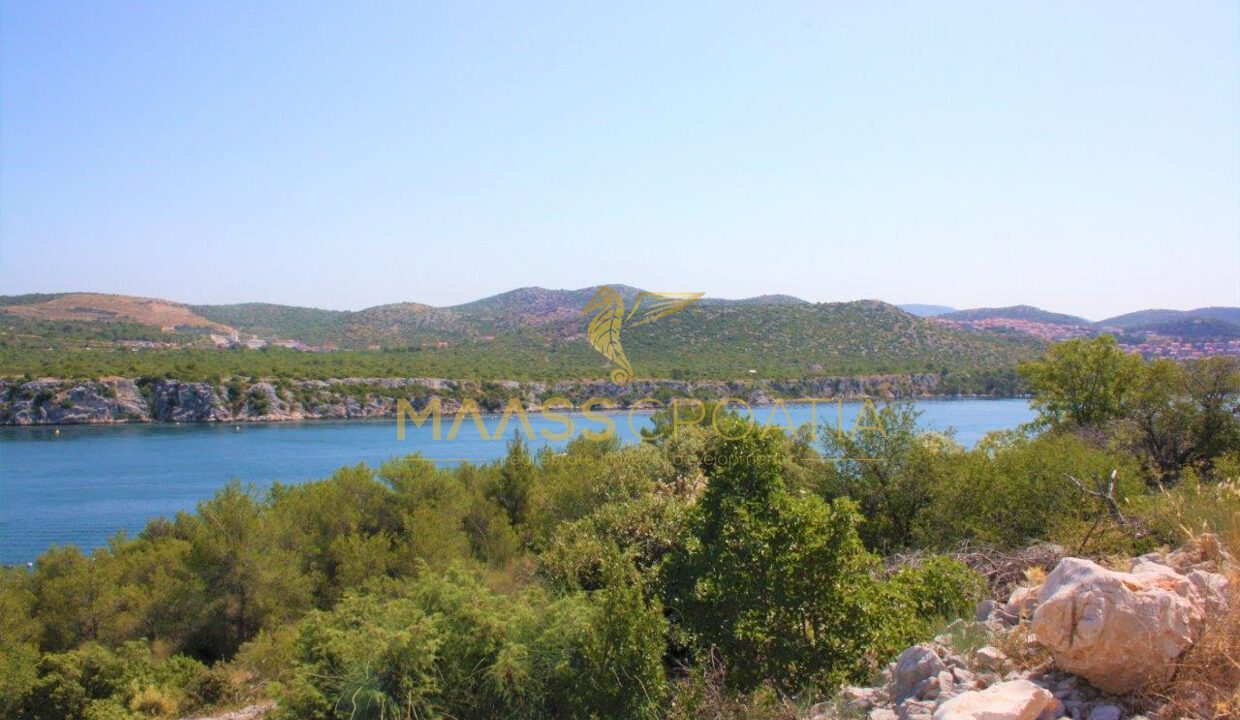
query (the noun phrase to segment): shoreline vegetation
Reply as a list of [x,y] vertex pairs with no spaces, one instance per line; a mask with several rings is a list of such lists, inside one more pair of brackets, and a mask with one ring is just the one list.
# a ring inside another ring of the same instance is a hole
[[888,374],[791,379],[691,380],[638,380],[622,386],[603,380],[547,381],[483,381],[430,378],[359,378],[307,379],[239,377],[192,381],[166,377],[107,377],[91,380],[51,378],[0,378],[0,426],[52,426],[89,424],[158,423],[239,423],[396,418],[398,401],[407,401],[417,412],[437,400],[444,416],[453,416],[472,401],[482,414],[501,413],[515,401],[527,412],[566,406],[576,410],[593,401],[597,412],[661,407],[678,398],[705,401],[732,399],[755,406],[813,400],[821,402],[947,398],[1013,398],[1026,396],[1026,388],[1014,371],[996,371]]
[[[533,450],[517,436],[500,460],[442,468],[417,455],[339,469],[326,479],[258,491],[234,482],[197,506],[88,554],[73,546],[49,548],[30,568],[0,570],[0,714],[29,720],[175,718],[219,708],[274,702],[271,718],[522,718],[787,720],[823,715],[819,699],[847,701],[887,667],[891,698],[864,690],[865,703],[928,718],[950,694],[1012,689],[1008,672],[1055,669],[1053,682],[1100,683],[1110,694],[1064,694],[1079,709],[1110,703],[1158,719],[1232,717],[1239,704],[1235,634],[1186,605],[1194,620],[1179,649],[1206,638],[1186,654],[1156,658],[1160,675],[1181,685],[1107,685],[1108,674],[1030,644],[1027,596],[1065,583],[1047,564],[1069,555],[1100,584],[1142,559],[1199,539],[1240,552],[1240,364],[1228,357],[1180,364],[1134,358],[1107,339],[1063,343],[1022,369],[1033,391],[1034,425],[989,435],[971,449],[918,429],[918,411],[909,403],[889,403],[874,431],[820,436],[753,427],[728,412],[721,421],[679,427],[670,411],[655,414],[648,444],[576,438],[561,452]],[[1196,573],[1197,559],[1182,568],[1212,592],[1186,596],[1240,607],[1240,579]],[[1163,620],[1144,616],[1134,641],[1166,631]],[[937,686],[901,668],[909,658],[937,672]],[[942,657],[965,670],[942,678]],[[969,624],[990,598],[985,626]],[[858,717],[844,707],[829,718]]]

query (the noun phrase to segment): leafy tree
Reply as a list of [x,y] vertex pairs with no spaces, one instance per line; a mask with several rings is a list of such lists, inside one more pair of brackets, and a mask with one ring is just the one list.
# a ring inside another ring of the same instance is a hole
[[1150,470],[1152,480],[1163,483],[1176,481],[1185,467],[1195,464],[1208,471],[1214,460],[1220,456],[1240,448],[1240,363],[1235,358],[1217,357],[1180,363],[1169,360],[1158,360],[1144,366],[1132,394],[1127,415],[1126,439]]
[[120,589],[120,567],[105,550],[96,551],[93,557],[84,556],[75,546],[53,548],[38,558],[32,583],[36,612],[44,628],[43,646],[54,651],[69,650],[84,642],[91,641],[113,642],[123,637],[130,628],[125,599]]
[[38,643],[43,630],[34,616],[35,597],[30,588],[30,576],[23,569],[5,568],[0,570],[0,714],[6,717],[16,716],[24,699],[34,687],[37,679],[36,667],[40,656]]
[[1193,431],[1194,420],[1197,410],[1187,391],[1187,378],[1182,366],[1173,360],[1155,360],[1142,370],[1132,393],[1127,417],[1129,442],[1143,459],[1155,480],[1167,481],[1174,479],[1195,454]]
[[942,454],[959,448],[950,443],[935,445],[919,432],[917,422],[920,413],[909,403],[889,404],[876,412],[872,418],[860,418],[854,431],[827,432],[821,440],[826,467],[819,489],[829,498],[848,497],[857,502],[864,518],[860,534],[869,548],[887,550],[909,547],[913,542],[914,525],[920,512],[930,503],[937,476],[941,474]]
[[1122,351],[1113,336],[1108,335],[1088,340],[1074,339],[1052,345],[1043,359],[1023,364],[1020,369],[1029,382],[1034,394],[1032,405],[1039,413],[1037,423],[1052,428],[1095,428],[1124,416],[1142,366],[1141,358]]
[[1192,430],[1196,457],[1209,468],[1215,459],[1227,453],[1240,451],[1240,359],[1233,357],[1214,357],[1189,362],[1186,369],[1188,393],[1196,406],[1198,414]]

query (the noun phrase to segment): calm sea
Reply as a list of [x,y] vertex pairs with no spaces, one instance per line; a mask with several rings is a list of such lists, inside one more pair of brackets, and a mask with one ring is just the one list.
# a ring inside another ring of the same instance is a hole
[[[0,564],[25,564],[52,545],[74,544],[86,549],[100,547],[119,529],[136,534],[150,519],[192,509],[232,478],[263,487],[275,481],[294,483],[326,477],[336,468],[361,462],[374,466],[394,456],[418,453],[447,465],[467,459],[478,463],[503,456],[505,443],[483,440],[472,424],[467,421],[454,441],[432,439],[429,423],[418,430],[409,424],[405,440],[397,440],[395,420],[376,421],[316,422],[280,424],[74,426],[0,429]],[[1026,400],[948,400],[918,402],[923,428],[934,430],[954,429],[958,441],[969,447],[988,431],[1014,428],[1033,418]],[[629,441],[648,421],[650,412],[614,415],[617,431]],[[818,427],[832,430],[838,422],[836,406],[818,406]],[[810,421],[811,407],[793,405],[788,413],[795,426]],[[851,429],[861,408],[857,403],[845,403],[842,412],[844,429]],[[535,430],[563,431],[563,425],[530,415]],[[770,421],[771,408],[754,408],[758,422],[788,424],[781,414]],[[576,428],[600,429],[599,424],[575,415]],[[487,432],[493,432],[499,417],[486,417]],[[508,423],[508,438],[519,424]]]

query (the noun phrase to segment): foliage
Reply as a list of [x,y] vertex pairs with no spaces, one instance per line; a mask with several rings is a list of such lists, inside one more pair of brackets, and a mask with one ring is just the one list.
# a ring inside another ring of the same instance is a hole
[[1099,449],[1075,436],[1061,433],[1025,440],[991,452],[977,450],[955,457],[942,475],[925,510],[916,521],[917,546],[950,548],[965,540],[975,540],[1005,548],[1017,548],[1044,538],[1063,539],[1060,534],[1103,515],[1106,510],[1080,492],[1067,476],[1103,477],[1118,469],[1119,499],[1138,496],[1142,488],[1139,469],[1133,459],[1123,454]]
[[1129,444],[1149,470],[1153,479],[1164,483],[1175,482],[1184,468],[1192,466],[1208,472],[1217,458],[1226,453],[1240,450],[1240,360],[1228,357],[1214,357],[1181,364],[1166,360],[1159,360],[1145,366],[1140,374],[1119,434]]
[[1044,359],[1027,363],[1020,368],[1034,391],[1033,407],[1039,412],[1038,423],[1056,429],[1096,427],[1124,416],[1127,401],[1143,365],[1139,357],[1125,353],[1112,336],[1101,336],[1091,340],[1076,339],[1052,345]]
[[942,455],[959,446],[928,443],[917,427],[918,413],[910,403],[899,403],[876,410],[869,404],[852,432],[841,430],[824,434],[821,442],[826,462],[819,489],[827,498],[846,496],[858,502],[863,518],[861,534],[868,547],[882,551],[909,547],[914,541],[914,524],[918,516],[931,501],[932,489],[942,474]]
[[489,591],[474,577],[456,569],[441,577],[431,577],[373,594],[348,596],[331,612],[315,612],[302,624],[296,675],[280,694],[282,715],[292,718],[488,718],[506,715],[533,718],[656,718],[664,682],[661,662],[663,622],[659,606],[646,604],[638,590],[619,586],[552,599],[537,590],[506,597]]
[[877,578],[878,558],[865,551],[856,530],[861,518],[854,504],[842,499],[829,504],[812,495],[791,495],[784,484],[781,445],[769,432],[752,432],[731,440],[744,425],[735,421],[714,440],[713,455],[725,459],[714,467],[706,492],[690,513],[688,542],[674,550],[664,568],[665,603],[701,647],[716,647],[732,663],[728,681],[748,691],[768,680],[787,691],[806,686],[829,687],[873,671],[876,659],[885,658],[912,637],[918,614],[899,583],[884,583]]

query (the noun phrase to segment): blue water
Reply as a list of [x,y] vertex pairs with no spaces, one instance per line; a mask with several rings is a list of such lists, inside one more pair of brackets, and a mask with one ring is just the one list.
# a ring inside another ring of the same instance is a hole
[[[455,440],[433,439],[429,422],[419,429],[408,424],[406,438],[398,441],[394,419],[378,421],[361,421],[231,425],[135,425],[10,428],[0,429],[0,564],[28,563],[51,545],[74,544],[87,549],[99,548],[119,529],[136,534],[150,519],[192,509],[233,477],[263,487],[275,481],[294,483],[325,477],[338,467],[363,462],[374,467],[388,458],[418,452],[443,464],[496,459],[504,454],[505,442],[483,440],[471,422],[465,422]],[[955,429],[957,440],[969,447],[988,431],[1012,428],[1033,418],[1025,400],[948,400],[918,402],[923,428],[937,430]],[[618,434],[631,442],[640,428],[649,425],[650,411],[612,414]],[[834,404],[819,405],[816,417],[820,429],[835,429],[840,414]],[[533,413],[530,418],[535,431],[561,432],[565,427]],[[842,408],[843,428],[850,429],[860,413],[860,405],[847,402]],[[811,420],[810,406],[791,406],[788,413],[795,426]],[[772,421],[770,408],[754,408],[758,423],[787,424],[781,413]],[[601,430],[600,423],[573,416],[576,429]],[[483,420],[492,434],[500,418],[491,415]],[[519,425],[513,418],[504,434],[510,438]],[[451,421],[445,417],[442,433],[447,435]]]

